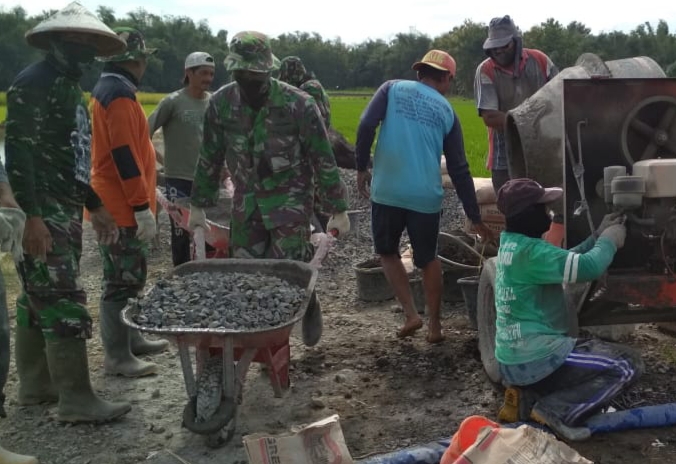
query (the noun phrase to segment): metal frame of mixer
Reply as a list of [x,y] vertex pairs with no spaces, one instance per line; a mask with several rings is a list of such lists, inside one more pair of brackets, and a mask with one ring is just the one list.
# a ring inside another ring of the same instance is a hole
[[[655,158],[676,158],[676,79],[659,78],[655,79],[637,79],[567,80],[564,84],[563,100],[565,141],[563,158],[564,180],[564,215],[566,227],[566,247],[574,246],[592,233],[604,214],[613,209],[608,202],[608,179],[604,182],[604,170],[609,166],[623,166],[631,173],[634,161]],[[662,269],[648,271],[645,265],[648,239],[637,233],[644,220],[631,213],[627,222],[628,234],[625,247],[620,250],[606,275],[585,287],[577,304],[579,326],[632,323],[676,321],[676,275],[669,263],[675,258],[662,247],[664,265]]]

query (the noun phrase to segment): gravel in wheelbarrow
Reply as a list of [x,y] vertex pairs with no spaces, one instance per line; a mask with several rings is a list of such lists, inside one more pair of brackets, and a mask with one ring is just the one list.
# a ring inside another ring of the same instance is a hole
[[317,276],[317,271],[305,263],[286,260],[211,259],[200,261],[192,261],[178,266],[166,277],[161,279],[140,298],[131,299],[122,313],[122,319],[127,325],[146,332],[164,335],[203,334],[221,335],[262,333],[290,326],[301,320],[310,302]]

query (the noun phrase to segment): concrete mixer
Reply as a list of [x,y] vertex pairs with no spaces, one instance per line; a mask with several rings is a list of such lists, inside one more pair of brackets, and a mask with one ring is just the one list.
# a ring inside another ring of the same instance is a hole
[[[669,79],[653,59],[642,57],[604,62],[594,54],[580,56],[575,66],[565,69],[543,88],[507,115],[506,137],[510,177],[531,177],[546,187],[559,186],[564,188],[563,200],[553,208],[563,215],[565,228],[565,248],[575,246],[592,234],[605,214],[611,211],[623,211],[627,218],[627,240],[603,278],[589,284],[577,284],[567,289],[570,317],[574,327],[619,324],[676,321],[676,79]],[[495,320],[496,315],[494,301],[495,263],[488,260],[482,270],[478,291],[477,316],[481,357],[487,373],[494,382],[502,381],[494,356]]]

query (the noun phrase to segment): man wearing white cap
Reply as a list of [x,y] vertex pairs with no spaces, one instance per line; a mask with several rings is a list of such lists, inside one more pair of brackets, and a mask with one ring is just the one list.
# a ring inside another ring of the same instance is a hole
[[[151,137],[159,128],[163,128],[164,144],[164,159],[166,195],[172,201],[190,196],[194,172],[202,140],[202,128],[204,116],[211,94],[208,90],[212,83],[215,71],[214,59],[209,53],[197,51],[187,55],[185,63],[184,87],[165,97],[149,117],[149,122]],[[171,243],[173,264],[178,265],[190,260],[190,233],[182,229],[171,220]]]

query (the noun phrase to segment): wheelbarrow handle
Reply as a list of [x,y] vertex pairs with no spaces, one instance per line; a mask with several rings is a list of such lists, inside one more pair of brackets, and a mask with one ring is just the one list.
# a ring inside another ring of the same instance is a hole
[[195,256],[197,260],[202,260],[206,259],[205,233],[204,229],[201,227],[196,227],[193,233],[193,238],[195,245]]

